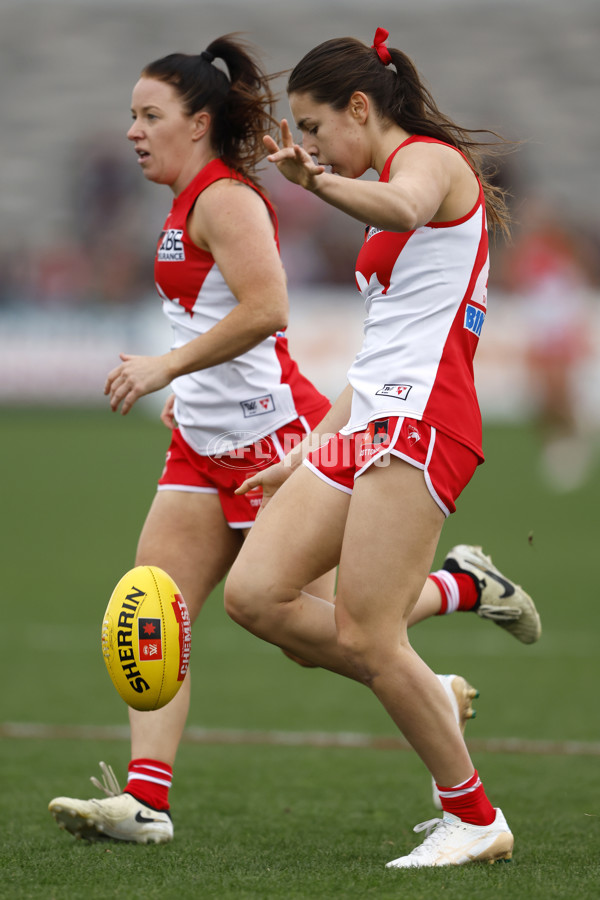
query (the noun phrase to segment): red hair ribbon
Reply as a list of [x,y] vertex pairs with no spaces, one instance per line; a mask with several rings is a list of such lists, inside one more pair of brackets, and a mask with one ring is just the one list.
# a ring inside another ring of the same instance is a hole
[[385,42],[389,36],[389,32],[381,27],[377,27],[375,34],[374,41],[372,46],[376,51],[381,61],[385,66],[389,65],[392,61],[391,55],[385,43]]

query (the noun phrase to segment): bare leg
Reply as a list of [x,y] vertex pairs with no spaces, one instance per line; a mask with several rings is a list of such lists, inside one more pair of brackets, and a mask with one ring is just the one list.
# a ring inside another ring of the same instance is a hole
[[[352,498],[323,482],[303,466],[282,486],[258,520],[230,573],[226,586],[226,608],[230,615],[252,632],[298,656],[369,685],[440,784],[455,784],[470,777],[474,770],[449,703],[436,677],[410,646],[406,632],[409,617],[426,582],[444,517],[429,495],[421,472],[394,457],[388,467],[370,470],[358,479]],[[303,592],[301,587],[329,569],[340,559],[338,591],[335,608]]]
[[411,627],[426,619],[439,613],[441,608],[441,595],[439,589],[431,579],[427,578],[421,592],[418,600],[411,612],[408,618],[408,627]]
[[[224,577],[238,552],[247,533],[232,529],[226,524],[217,495],[211,494],[171,491],[160,491],[156,495],[140,537],[136,558],[136,565],[154,564],[168,572],[180,589],[189,609],[192,622],[197,618],[208,596]],[[159,710],[146,712],[129,709],[132,758],[152,758],[173,765],[186,723],[189,710],[191,687],[191,669],[180,689],[171,702]],[[309,592],[333,603],[335,569],[318,579],[308,587]]]
[[[161,491],[156,495],[140,537],[135,565],[156,565],[168,572],[177,584],[188,606],[192,622],[196,619],[207,597],[223,578],[242,544],[242,534],[230,528],[225,521],[218,497],[214,494]],[[131,730],[131,758],[152,758],[173,765],[188,715],[191,683],[189,671],[182,687],[172,701],[161,709],[149,712],[129,711]]]
[[[302,466],[281,487],[258,518],[229,575],[225,587],[225,603],[228,614],[245,628],[260,637],[278,645],[295,656],[353,678],[357,675],[338,649],[333,604],[303,589],[334,568],[340,560],[344,524],[350,501],[349,495],[331,488]],[[316,519],[321,524],[313,528]],[[318,540],[312,540],[318,531]]]
[[457,784],[471,776],[473,769],[465,744],[447,699],[436,676],[410,646],[407,629],[410,613],[420,596],[432,563],[444,518],[428,492],[421,471],[393,457],[389,466],[379,469],[371,468],[356,482],[344,537],[336,611],[339,642],[351,659],[363,668],[363,678],[440,784]]

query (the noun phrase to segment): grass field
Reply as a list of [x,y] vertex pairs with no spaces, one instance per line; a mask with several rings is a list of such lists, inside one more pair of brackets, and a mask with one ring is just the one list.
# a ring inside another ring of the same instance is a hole
[[[172,795],[176,840],[166,848],[83,844],[58,831],[46,809],[49,799],[58,794],[86,796],[99,759],[108,760],[122,777],[129,757],[126,739],[112,740],[109,726],[126,724],[126,708],[113,689],[100,656],[100,622],[111,589],[132,563],[138,531],[152,497],[166,442],[165,430],[140,414],[123,419],[103,411],[1,410],[3,530],[2,542],[3,616],[0,770],[3,776],[0,896],[11,898],[145,897],[268,898],[431,898],[585,898],[598,896],[600,843],[597,560],[600,472],[579,492],[551,495],[537,477],[537,438],[529,428],[486,428],[486,459],[442,535],[438,561],[454,542],[482,543],[497,563],[534,594],[545,629],[540,644],[525,648],[491,624],[463,614],[426,622],[413,631],[413,642],[435,671],[458,671],[479,688],[478,715],[466,734],[492,800],[503,808],[517,837],[512,864],[407,873],[387,872],[382,864],[420,842],[411,826],[434,815],[426,772],[411,751],[370,747],[315,746],[315,733],[349,733],[390,738],[397,732],[367,690],[319,670],[302,670],[228,620],[217,591],[194,632],[194,693],[188,738],[181,748]],[[22,737],[14,724],[46,726],[33,737]]]

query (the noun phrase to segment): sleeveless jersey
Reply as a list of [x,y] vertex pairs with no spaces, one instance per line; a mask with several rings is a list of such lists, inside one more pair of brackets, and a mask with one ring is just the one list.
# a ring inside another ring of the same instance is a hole
[[[474,383],[473,360],[486,312],[488,268],[488,239],[482,185],[474,208],[459,220],[441,223],[429,223],[412,231],[396,233],[367,226],[363,245],[357,258],[356,281],[366,306],[363,345],[347,375],[354,391],[350,419],[341,432],[346,434],[365,429],[370,421],[390,415],[420,419],[475,451],[483,459],[481,444],[481,416]],[[396,153],[408,144],[418,142],[443,143],[427,137],[412,136],[400,145],[387,160],[379,180],[388,183],[391,164]]]
[[[285,334],[278,332],[238,357],[220,364],[175,378],[171,386],[176,398],[174,413],[183,437],[198,454],[205,455],[223,452],[247,445],[328,402],[299,371],[289,354]],[[188,234],[187,219],[200,193],[215,181],[225,178],[238,180],[255,190],[266,204],[275,229],[275,240],[278,247],[278,230],[276,214],[268,200],[257,187],[218,158],[206,165],[175,199],[159,239],[155,261],[155,279],[158,292],[163,302],[163,310],[171,324],[173,332],[173,348],[180,347],[207,331],[234,309],[238,301],[230,290],[212,255],[194,244]]]

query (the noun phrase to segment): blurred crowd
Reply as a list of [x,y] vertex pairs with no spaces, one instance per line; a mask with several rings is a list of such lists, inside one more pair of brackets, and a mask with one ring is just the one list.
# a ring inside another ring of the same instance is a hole
[[[492,266],[489,290],[497,303],[514,305],[523,328],[525,365],[528,372],[532,414],[537,420],[542,441],[541,465],[547,481],[556,489],[573,489],[588,475],[592,445],[579,399],[578,380],[582,369],[597,350],[591,338],[600,294],[600,225],[577,222],[506,170],[500,183],[510,192],[514,224],[511,242],[491,243]],[[74,148],[74,156],[68,167],[68,202],[72,226],[69,233],[37,247],[20,247],[18,253],[0,250],[0,309],[29,312],[39,309],[54,310],[124,309],[155,300],[152,265],[154,244],[172,198],[167,188],[157,199],[137,170],[129,147],[95,138]],[[286,181],[267,166],[259,175],[279,214],[281,253],[291,290],[313,286],[351,288],[354,263],[364,227]]]
[[[73,308],[137,304],[153,294],[152,267],[153,244],[172,198],[167,189],[157,202],[137,170],[132,156],[119,143],[95,139],[74,148],[74,158],[68,165],[69,232],[38,246],[20,247],[18,253],[0,248],[0,307],[32,305]],[[572,221],[543,198],[519,185],[515,191],[512,184],[514,223],[512,242],[493,244],[490,288],[506,295],[530,294],[540,322],[550,316],[550,328],[562,329],[562,316],[572,320],[584,314],[582,308],[574,309],[574,294],[583,293],[583,288],[600,289],[600,219],[595,228]],[[291,288],[315,284],[349,286],[364,227],[290,184],[267,167],[261,174],[262,181],[275,205],[280,219],[281,254]]]

